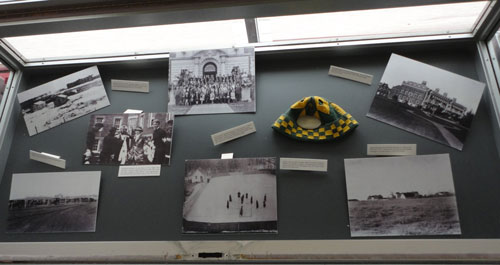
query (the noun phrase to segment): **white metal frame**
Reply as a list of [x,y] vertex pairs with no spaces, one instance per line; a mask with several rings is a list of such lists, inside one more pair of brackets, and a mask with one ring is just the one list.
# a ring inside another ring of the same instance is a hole
[[17,90],[18,84],[20,80],[20,71],[11,70],[11,75],[10,73],[9,79],[6,84],[4,94],[0,101],[0,139],[2,139],[4,129],[2,130],[4,123],[7,123],[9,119],[8,115],[3,115],[10,113],[10,110],[13,106],[12,102],[15,97],[10,95],[17,95]]
[[[5,52],[0,45],[0,56],[7,65],[11,72],[10,76],[5,88],[3,97],[0,101],[0,154],[8,154],[10,147],[14,131],[13,125],[16,120],[13,114],[16,107],[16,97],[20,81],[22,76],[22,72],[15,60],[5,53]],[[8,155],[0,155],[0,172],[4,173],[4,168]],[[2,179],[0,175],[0,180]]]
[[480,65],[484,73],[484,81],[487,85],[487,96],[491,102],[490,113],[491,121],[494,125],[494,132],[496,132],[493,136],[496,142],[496,146],[500,153],[500,134],[499,136],[500,128],[500,90],[498,81],[500,77],[500,70],[498,62],[500,58],[496,58],[496,55],[491,50],[490,44],[487,44],[483,41],[479,41],[477,44]]
[[495,72],[500,74],[500,69],[498,63],[496,65],[494,62],[499,60],[494,53],[489,52],[487,45],[482,41],[478,43],[478,49],[482,64],[483,70],[485,71],[486,79],[487,84],[490,89],[487,90],[489,94],[490,99],[492,100],[492,104],[496,119],[498,124],[500,124],[500,94],[498,85],[497,78],[495,78]]
[[134,241],[112,242],[74,242],[0,243],[0,260],[4,262],[72,263],[175,263],[185,262],[228,263],[240,263],[244,262],[259,263],[295,263],[299,262],[316,263],[343,262],[378,263],[382,262],[401,263],[447,263],[451,262],[475,264],[479,263],[496,264],[500,263],[500,239],[424,239],[414,240],[408,239],[392,240],[387,240],[280,240],[258,241]]

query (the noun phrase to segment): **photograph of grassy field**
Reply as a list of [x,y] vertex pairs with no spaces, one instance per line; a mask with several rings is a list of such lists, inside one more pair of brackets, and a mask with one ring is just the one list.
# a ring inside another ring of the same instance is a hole
[[95,229],[95,217],[97,213],[97,201],[93,200],[90,200],[86,202],[77,202],[69,204],[59,205],[54,205],[32,206],[28,208],[16,208],[9,209],[8,227],[7,230],[11,233],[28,233],[45,232],[49,231],[54,232],[69,232],[73,231],[78,232],[93,232]]
[[95,232],[98,203],[98,198],[100,182],[100,171],[81,171],[79,172],[59,172],[37,173],[27,173],[13,174],[12,179],[11,190],[8,207],[7,226],[6,233],[45,233],[68,232]]
[[441,234],[445,231],[448,234],[460,234],[460,225],[456,209],[455,196],[447,196],[445,197],[440,197],[413,199],[394,199],[362,201],[348,201],[349,209],[351,235],[370,236],[411,235],[432,235]]
[[345,164],[351,237],[390,236],[437,235],[460,235],[461,231],[450,163],[448,154],[433,155],[355,159],[345,159]]

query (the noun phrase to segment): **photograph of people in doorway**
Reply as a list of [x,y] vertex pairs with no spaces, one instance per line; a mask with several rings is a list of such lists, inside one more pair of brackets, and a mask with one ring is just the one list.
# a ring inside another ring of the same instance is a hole
[[100,114],[92,115],[87,136],[86,147],[83,157],[83,164],[96,164],[100,165],[107,164],[123,165],[170,164],[174,115],[170,113],[143,113],[139,114]]
[[178,115],[256,112],[255,83],[255,56],[253,47],[238,48],[174,52],[170,53],[169,62],[169,96],[168,111]]

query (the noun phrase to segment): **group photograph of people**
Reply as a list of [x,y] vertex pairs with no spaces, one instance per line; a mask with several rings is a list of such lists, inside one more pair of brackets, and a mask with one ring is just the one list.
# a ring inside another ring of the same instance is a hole
[[[182,105],[186,106],[203,104],[226,103],[233,103],[242,101],[244,91],[247,90],[251,92],[253,81],[251,77],[242,78],[242,75],[237,67],[234,67],[232,75],[214,76],[210,75],[206,75],[203,77],[192,77],[192,73],[189,73],[187,69],[184,69],[178,82],[175,86],[175,101],[177,105]],[[249,95],[244,97],[246,101],[254,101],[251,97],[247,97],[253,94],[248,92]]]
[[255,112],[255,82],[254,55],[253,50],[246,50],[242,48],[229,49],[185,52],[172,55],[170,62],[169,87],[169,111],[177,115],[247,112]]

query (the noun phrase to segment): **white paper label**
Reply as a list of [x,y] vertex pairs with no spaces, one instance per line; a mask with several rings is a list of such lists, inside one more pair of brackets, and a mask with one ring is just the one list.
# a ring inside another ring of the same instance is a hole
[[372,84],[373,75],[371,75],[351,70],[335,66],[330,66],[329,75],[351,80],[370,85]]
[[230,129],[225,130],[211,135],[214,146],[248,135],[248,134],[256,132],[256,129],[253,121],[246,123],[235,127]]
[[380,156],[399,156],[416,155],[417,151],[416,153],[417,145],[415,144],[367,144],[367,155]]
[[146,165],[124,166],[120,166],[119,168],[118,177],[135,177],[154,176],[160,176],[161,170],[161,166],[159,163],[158,165],[154,164],[156,165]]
[[225,153],[221,154],[221,159],[232,159],[233,157],[233,153]]
[[312,171],[316,171],[327,172],[327,170],[328,160],[324,159],[316,159],[294,158],[282,158],[284,157],[280,158],[280,169],[283,170],[289,170]]
[[136,92],[149,93],[149,82],[145,81],[140,81],[120,80],[112,79],[111,82],[112,90],[119,91]]
[[123,113],[126,114],[139,114],[144,112],[142,110],[128,109]]
[[30,149],[29,154],[30,159],[37,161],[54,166],[65,169],[66,163],[65,159],[60,159],[59,156],[54,155],[50,154],[37,152]]

